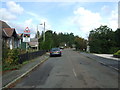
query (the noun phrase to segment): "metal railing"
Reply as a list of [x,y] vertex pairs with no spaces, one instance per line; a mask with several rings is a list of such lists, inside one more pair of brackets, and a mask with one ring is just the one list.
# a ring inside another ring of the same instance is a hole
[[46,50],[40,50],[42,51],[38,51],[29,53],[22,54],[18,56],[19,58],[19,62],[21,65],[24,61],[33,59],[39,56],[41,56],[46,53]]

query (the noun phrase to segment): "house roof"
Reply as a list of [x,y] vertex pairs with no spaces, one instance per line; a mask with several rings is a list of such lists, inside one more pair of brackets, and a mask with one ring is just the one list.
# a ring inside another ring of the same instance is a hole
[[38,39],[36,38],[31,38],[30,41],[33,42],[38,42]]
[[4,31],[3,35],[6,37],[10,37],[14,34],[13,33],[17,34],[16,33],[15,29],[11,28],[3,28],[3,33]]
[[15,28],[11,28],[6,22],[0,20],[0,24],[2,25],[2,29],[1,27],[0,32],[1,32],[3,37],[8,37],[8,38],[12,36],[19,38],[20,38],[19,35],[17,35]]
[[37,47],[38,45],[38,39],[36,38],[31,38],[29,44],[31,47]]
[[37,47],[38,46],[38,42],[29,42],[29,45],[32,47]]
[[12,28],[5,22],[0,20],[0,25],[2,25],[2,28]]

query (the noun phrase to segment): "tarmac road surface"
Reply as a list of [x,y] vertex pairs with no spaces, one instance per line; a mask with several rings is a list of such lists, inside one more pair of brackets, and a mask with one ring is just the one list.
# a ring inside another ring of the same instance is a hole
[[51,57],[45,62],[33,71],[30,73],[19,82],[18,82],[14,88],[118,88],[118,72],[115,70],[105,66],[96,61],[96,60],[88,58],[81,54],[77,52],[72,50],[73,49],[67,49],[63,50],[63,55],[60,57]]
[[[81,54],[83,54],[84,56],[88,57],[97,61],[116,70],[119,71],[120,68],[120,59],[119,58],[114,58],[114,57],[112,57],[112,55],[106,54],[106,55],[105,54],[89,54],[89,53],[84,53],[84,52],[81,52]],[[111,56],[111,57],[110,57]]]

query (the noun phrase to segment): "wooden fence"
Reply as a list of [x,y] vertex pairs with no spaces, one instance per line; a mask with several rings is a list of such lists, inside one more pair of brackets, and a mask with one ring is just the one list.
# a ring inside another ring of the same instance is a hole
[[24,61],[33,59],[39,56],[41,56],[46,53],[46,50],[42,50],[40,51],[34,52],[22,54],[18,56],[19,58],[19,62],[21,65]]

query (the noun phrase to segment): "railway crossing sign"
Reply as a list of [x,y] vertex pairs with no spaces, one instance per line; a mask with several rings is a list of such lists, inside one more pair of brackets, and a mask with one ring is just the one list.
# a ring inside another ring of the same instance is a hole
[[23,38],[23,42],[30,42],[30,31],[28,27],[26,27],[25,31],[24,29]]

